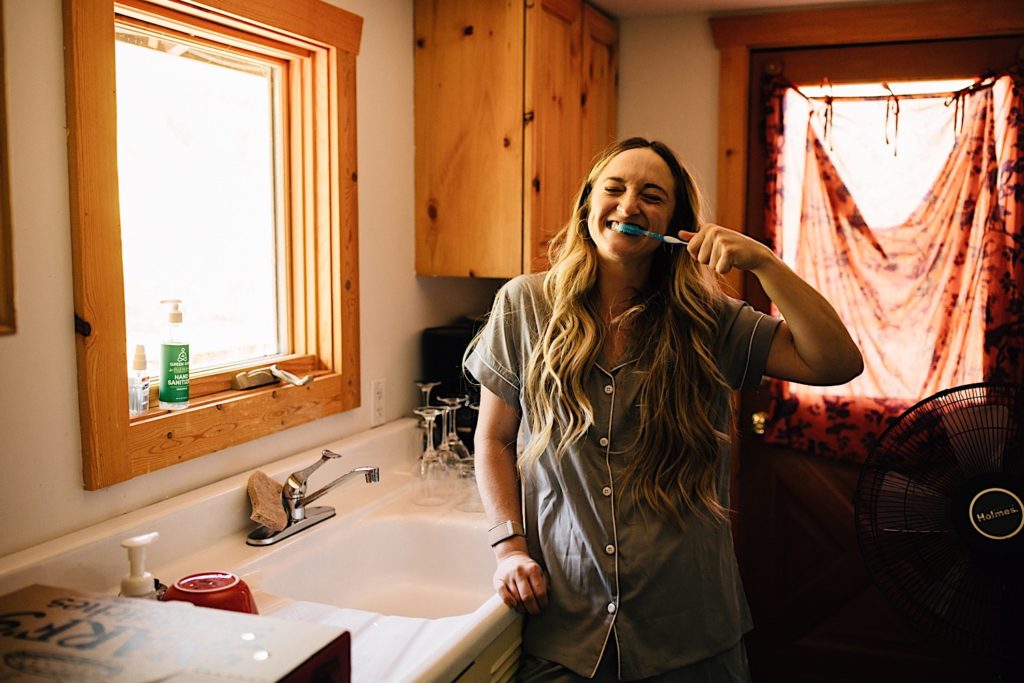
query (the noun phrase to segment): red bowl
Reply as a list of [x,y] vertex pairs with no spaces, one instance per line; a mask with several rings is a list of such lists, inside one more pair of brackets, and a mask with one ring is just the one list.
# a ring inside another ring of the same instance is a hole
[[200,606],[246,613],[258,614],[257,607],[249,586],[239,577],[231,572],[202,572],[181,578],[166,590],[163,601],[184,601]]

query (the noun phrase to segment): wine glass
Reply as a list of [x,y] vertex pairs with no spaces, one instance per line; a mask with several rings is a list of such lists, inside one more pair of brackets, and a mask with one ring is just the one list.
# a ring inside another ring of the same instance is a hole
[[457,430],[457,412],[460,407],[469,401],[468,396],[460,396],[458,397],[441,397],[437,399],[450,408],[450,414],[445,421],[444,436],[442,442],[447,444],[448,448],[452,451],[458,460],[464,460],[471,457],[470,452],[459,436]]
[[439,381],[419,381],[414,383],[419,387],[421,394],[421,407],[430,407],[430,396],[433,389],[442,383]]
[[[445,503],[445,489],[447,481],[447,469],[434,447],[432,438],[427,438],[423,453],[420,459],[420,490],[413,502],[418,505],[425,506],[438,506]],[[441,408],[421,407],[413,411],[424,420],[427,435],[432,435],[437,416],[441,414]]]
[[[442,382],[438,381],[431,381],[426,380],[414,382],[419,387],[421,394],[421,408],[430,407],[430,398],[432,390]],[[428,439],[428,434],[431,441],[433,441],[433,431],[427,432],[425,421],[421,419],[418,426],[424,431],[424,447]]]
[[[453,472],[456,463],[461,459],[457,451],[452,448],[450,443],[447,438],[448,425],[451,420],[454,409],[451,405],[447,405],[438,408],[441,412],[442,422],[441,438],[436,450],[439,457],[446,468]],[[438,399],[446,403],[447,399]]]

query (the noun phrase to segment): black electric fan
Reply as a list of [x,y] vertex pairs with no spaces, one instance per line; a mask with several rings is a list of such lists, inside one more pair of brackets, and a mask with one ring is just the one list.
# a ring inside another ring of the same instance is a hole
[[977,383],[942,391],[909,408],[883,433],[861,471],[855,498],[855,523],[861,551],[870,576],[895,608],[924,634],[1000,661],[1000,681],[1024,683],[1024,438],[1024,386],[1013,384]]

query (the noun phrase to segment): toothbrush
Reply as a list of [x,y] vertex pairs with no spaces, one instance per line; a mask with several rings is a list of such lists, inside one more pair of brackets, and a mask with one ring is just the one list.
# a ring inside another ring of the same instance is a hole
[[669,244],[673,244],[687,245],[689,241],[685,241],[672,236],[645,230],[636,225],[625,223],[619,223],[612,229],[624,234],[649,237]]

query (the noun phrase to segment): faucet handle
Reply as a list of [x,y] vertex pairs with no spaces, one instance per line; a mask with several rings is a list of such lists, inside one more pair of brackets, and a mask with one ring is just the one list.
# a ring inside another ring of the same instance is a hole
[[331,459],[341,458],[342,455],[326,449],[321,452],[321,458],[308,467],[293,473],[289,476],[285,484],[286,496],[290,494],[296,494],[300,496],[305,492],[307,480],[314,472],[326,462]]

